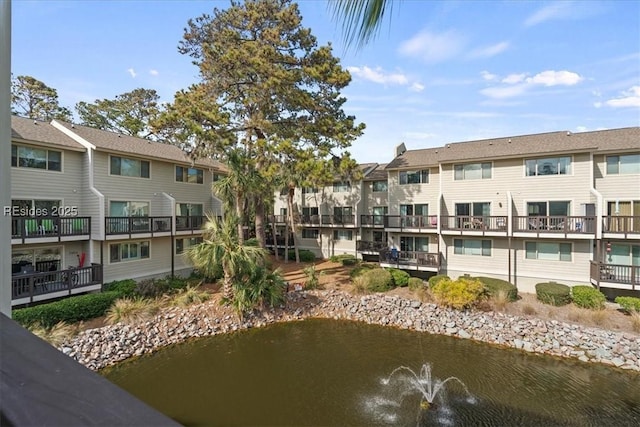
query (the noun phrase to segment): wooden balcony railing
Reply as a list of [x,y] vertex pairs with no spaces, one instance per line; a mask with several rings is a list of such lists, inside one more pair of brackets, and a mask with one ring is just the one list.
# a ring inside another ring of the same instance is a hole
[[176,231],[190,231],[201,230],[202,226],[206,220],[206,216],[176,216]]
[[287,220],[287,215],[270,215],[269,218],[269,222],[271,223],[282,224],[286,224]]
[[396,267],[401,268],[404,266],[429,267],[436,268],[440,268],[440,255],[437,253],[432,253],[424,251],[397,251],[385,249],[385,250],[380,251],[380,255],[379,262],[382,263],[395,265]]
[[320,225],[321,221],[321,219],[320,215],[316,214],[310,215],[303,215],[299,215],[299,216],[297,220],[297,223],[303,225]]
[[71,295],[73,290],[77,290],[86,287],[96,285],[101,285],[103,280],[103,266],[100,264],[91,264],[90,266],[77,268],[71,267],[65,270],[53,271],[30,271],[12,274],[12,300],[28,298],[31,303],[35,296],[61,292],[64,291]]
[[626,236],[629,234],[640,234],[640,216],[617,216],[607,216],[603,217],[603,232],[605,233],[620,234]]
[[368,215],[364,214],[360,216],[360,225],[363,227],[384,227],[385,221],[385,215]]
[[403,230],[404,229],[420,230],[422,229],[433,230],[437,229],[438,219],[435,215],[428,216],[418,215],[384,215],[384,227],[386,228]]
[[484,231],[507,232],[508,227],[507,216],[479,216],[475,215],[471,216],[467,215],[458,215],[454,216],[442,216],[442,230],[458,230],[463,231],[467,230],[472,231]]
[[30,239],[46,237],[56,237],[58,238],[70,236],[84,236],[89,237],[91,230],[91,217],[12,217],[11,221],[12,225],[12,239],[22,239],[24,241]]
[[161,233],[172,232],[172,219],[170,216],[162,217],[105,217],[105,233],[108,235],[127,234],[156,233]]
[[626,284],[627,285],[631,285],[632,290],[640,289],[640,266],[623,265],[602,263],[594,261],[590,261],[590,267],[591,279],[598,282]]
[[596,228],[596,216],[515,216],[513,231],[516,232],[549,233],[570,234],[595,234]]
[[356,250],[360,252],[378,252],[383,251],[388,249],[387,243],[381,242],[370,241],[356,240]]
[[321,215],[321,225],[336,225],[340,226],[349,225],[355,225],[355,215]]

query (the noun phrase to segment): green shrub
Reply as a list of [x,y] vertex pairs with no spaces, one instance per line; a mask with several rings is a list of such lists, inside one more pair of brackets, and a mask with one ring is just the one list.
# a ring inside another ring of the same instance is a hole
[[573,302],[578,307],[590,309],[604,309],[606,298],[599,290],[587,285],[583,285],[579,286],[575,286],[571,289]]
[[136,294],[144,298],[155,298],[164,294],[169,290],[169,286],[167,282],[163,280],[151,279],[146,279],[137,283],[135,290]]
[[341,262],[345,259],[355,259],[357,258],[353,255],[344,253],[339,255],[334,255],[329,258],[330,262],[343,263]]
[[116,292],[104,292],[102,293],[80,295],[49,303],[31,307],[14,310],[11,315],[15,321],[26,327],[38,323],[46,328],[50,328],[60,322],[74,323],[99,317],[104,315],[114,302],[122,296]]
[[431,277],[428,280],[429,287],[432,288],[436,285],[442,280],[450,280],[450,277],[446,275],[435,275]]
[[537,299],[543,303],[555,306],[562,306],[571,303],[571,291],[569,286],[553,282],[549,282],[547,283],[539,283],[535,285]]
[[[299,251],[299,257],[301,262],[314,262],[316,258],[313,252],[309,250],[301,249]],[[288,259],[291,260],[295,261],[295,252],[293,249],[289,249],[288,255]]]
[[410,275],[405,271],[399,269],[391,268],[386,269],[390,272],[392,279],[392,286],[397,287],[405,287],[409,284]]
[[501,292],[506,294],[508,301],[516,301],[518,298],[518,292],[516,286],[504,280],[499,279],[495,278],[485,277],[473,277],[472,279],[479,280],[484,286],[489,296],[498,296]]
[[378,268],[377,264],[373,263],[360,263],[358,266],[351,270],[349,274],[352,279],[357,277],[364,273],[365,272],[375,268]]
[[425,288],[424,287],[424,283],[422,279],[415,277],[410,277],[408,280],[408,286],[410,290],[414,291]]
[[443,305],[457,309],[463,309],[473,307],[485,295],[485,288],[480,280],[466,277],[461,277],[454,281],[450,279],[442,279],[438,281],[436,285],[432,288],[432,292],[437,302]]
[[640,298],[627,296],[619,296],[615,298],[615,302],[620,305],[623,309],[629,313],[636,312],[640,312]]
[[114,292],[118,293],[121,297],[132,297],[135,293],[135,289],[137,284],[135,280],[131,279],[127,279],[125,280],[113,281],[102,285],[102,292]]
[[384,292],[391,289],[392,279],[391,274],[386,269],[379,268],[369,270],[355,279],[362,280],[364,286],[368,291],[375,292]]
[[305,274],[306,280],[305,285],[305,289],[321,289],[320,282],[320,276],[324,274],[324,271],[318,271],[315,265],[311,265],[303,269],[303,273]]
[[341,260],[341,264],[344,266],[350,266],[357,265],[359,260],[355,257],[346,257]]
[[169,290],[180,290],[185,289],[191,285],[196,284],[200,281],[192,279],[176,276],[171,277],[169,274],[165,278],[160,280],[160,282],[163,282]]
[[249,246],[258,247],[259,245],[258,239],[256,238],[249,238],[244,241],[244,246]]

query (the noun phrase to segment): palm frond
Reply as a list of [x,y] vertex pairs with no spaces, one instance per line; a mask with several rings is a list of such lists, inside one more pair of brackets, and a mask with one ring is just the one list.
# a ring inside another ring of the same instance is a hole
[[330,2],[330,6],[333,10],[334,19],[341,21],[342,25],[343,34],[347,48],[355,42],[359,48],[365,45],[375,37],[381,26],[387,10],[391,15],[393,2],[392,0],[335,0]]

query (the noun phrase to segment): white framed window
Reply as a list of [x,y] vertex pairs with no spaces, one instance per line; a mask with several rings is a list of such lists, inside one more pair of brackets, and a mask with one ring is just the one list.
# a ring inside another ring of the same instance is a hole
[[110,216],[115,217],[145,217],[149,216],[150,203],[143,201],[110,201]]
[[317,239],[319,236],[319,230],[317,229],[308,229],[304,228],[306,229],[302,229],[302,238],[305,239]]
[[185,253],[188,249],[199,244],[203,242],[203,237],[192,237],[190,238],[177,238],[175,241],[175,254],[177,255]]
[[627,155],[606,156],[606,167],[607,175],[628,174],[640,174],[640,154],[631,154]]
[[487,179],[492,179],[492,166],[491,162],[485,162],[483,163],[474,163],[460,164],[454,165],[454,180],[464,180]]
[[144,178],[150,178],[150,162],[148,161],[115,156],[110,156],[110,175],[133,177]]
[[150,258],[150,241],[135,241],[131,242],[113,243],[109,245],[110,263],[114,263],[132,261],[146,259]]
[[42,272],[60,270],[64,268],[63,259],[63,246],[56,246],[54,247],[42,247],[31,249],[22,249],[12,250],[11,254],[12,274],[19,273],[24,270],[31,271],[38,271]]
[[567,175],[571,174],[571,157],[567,156],[565,157],[553,157],[533,159],[529,159],[525,160],[525,175],[528,176],[561,175]]
[[572,261],[572,247],[571,243],[545,242],[525,242],[525,258],[528,259],[547,260],[558,261]]
[[194,183],[199,184],[203,184],[204,180],[204,173],[203,169],[186,167],[175,165],[175,178],[176,182]]
[[339,182],[334,182],[333,185],[333,192],[347,192],[351,191],[351,186],[350,182],[345,181],[341,181]]
[[353,240],[353,231],[351,230],[334,230],[333,235],[333,239],[336,240],[347,240],[349,241]]
[[376,181],[372,181],[372,192],[387,192],[388,190],[388,181],[386,180],[380,180]]
[[62,170],[62,151],[50,150],[42,148],[33,147],[11,144],[11,166],[14,167],[40,169],[61,172]]
[[487,256],[491,256],[492,248],[492,244],[491,240],[471,239],[454,239],[454,254],[464,255]]
[[408,171],[399,171],[399,185],[416,184],[425,184],[429,182],[429,169],[424,170]]
[[607,262],[610,264],[624,265],[626,266],[631,265],[636,267],[640,266],[640,244],[633,244],[611,243],[611,252],[607,256]]
[[302,194],[315,194],[319,192],[318,188],[312,187],[303,187],[302,190]]
[[400,250],[410,252],[414,251],[423,252],[428,252],[429,248],[429,238],[427,237],[401,236],[400,237]]

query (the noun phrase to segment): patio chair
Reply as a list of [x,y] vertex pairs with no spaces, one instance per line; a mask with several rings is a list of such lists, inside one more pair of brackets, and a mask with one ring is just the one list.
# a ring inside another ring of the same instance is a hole
[[39,231],[37,220],[33,219],[27,219],[23,222],[25,223],[25,228],[26,236],[37,234]]
[[57,227],[55,225],[53,220],[51,219],[43,219],[41,222],[41,234],[51,234],[56,232],[57,231]]

